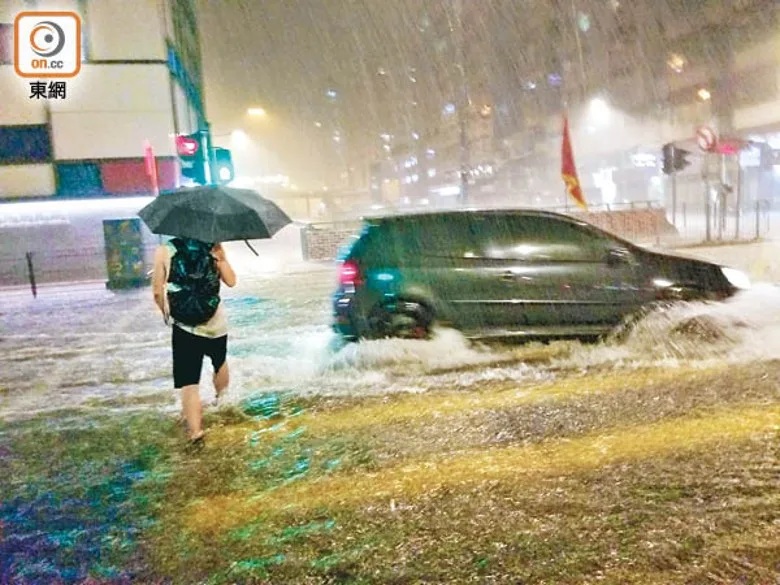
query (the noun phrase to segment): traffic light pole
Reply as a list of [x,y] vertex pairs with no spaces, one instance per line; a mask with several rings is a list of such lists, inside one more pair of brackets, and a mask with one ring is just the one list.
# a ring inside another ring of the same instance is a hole
[[702,169],[702,177],[704,186],[705,206],[705,241],[710,243],[711,239],[712,210],[710,176],[710,167],[711,155],[709,152],[705,152],[704,157],[704,163]]
[[216,173],[216,166],[215,164],[211,133],[211,127],[209,122],[205,122],[205,128],[202,132],[206,149],[205,152],[205,163],[207,171],[207,185],[217,185],[218,183]]
[[735,220],[735,239],[739,241],[740,233],[740,219],[742,207],[742,169],[738,154],[737,157],[736,180],[736,192],[735,213],[736,211]]
[[670,175],[671,181],[672,208],[672,223],[676,228],[677,224],[676,220],[677,208],[677,172],[673,169]]

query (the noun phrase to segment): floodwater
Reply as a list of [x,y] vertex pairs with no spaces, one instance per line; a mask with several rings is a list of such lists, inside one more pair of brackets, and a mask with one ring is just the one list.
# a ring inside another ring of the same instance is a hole
[[[425,391],[445,387],[470,387],[489,380],[542,380],[563,369],[578,369],[596,366],[621,368],[651,365],[708,364],[715,360],[751,361],[780,357],[780,287],[759,284],[725,303],[683,305],[648,315],[625,337],[597,344],[558,342],[545,346],[532,346],[537,359],[528,361],[528,346],[471,343],[453,330],[440,330],[432,340],[380,340],[340,346],[330,328],[329,296],[336,278],[332,268],[319,266],[305,272],[257,275],[223,294],[231,325],[229,356],[232,378],[228,403],[262,392],[335,395]],[[0,314],[0,418],[7,420],[48,412],[124,409],[177,408],[177,397],[171,386],[169,330],[152,303],[150,288],[114,293],[95,283],[42,289],[36,300],[25,290],[6,291]],[[213,398],[209,366],[205,364],[201,387],[204,401]]]

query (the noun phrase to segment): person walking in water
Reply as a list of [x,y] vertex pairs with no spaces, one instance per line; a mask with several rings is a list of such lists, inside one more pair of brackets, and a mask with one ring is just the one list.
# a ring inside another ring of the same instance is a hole
[[228,331],[227,317],[220,297],[220,282],[232,288],[238,280],[220,243],[213,244],[185,238],[175,238],[157,248],[154,258],[152,285],[154,300],[166,323],[172,325],[172,355],[174,388],[180,390],[183,415],[187,424],[189,441],[193,445],[203,444],[202,409],[199,384],[204,357],[209,356],[213,367],[213,381],[217,403],[226,390],[229,382],[229,371],[226,359]]

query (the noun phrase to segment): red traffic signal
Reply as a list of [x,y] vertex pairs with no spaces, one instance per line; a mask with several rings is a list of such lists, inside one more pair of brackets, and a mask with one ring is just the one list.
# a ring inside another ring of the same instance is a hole
[[181,167],[181,172],[182,176],[193,180],[196,184],[206,184],[206,161],[204,155],[205,151],[202,147],[201,142],[202,137],[199,130],[194,133],[189,135],[177,135],[175,141]]
[[192,156],[196,154],[200,147],[200,141],[191,135],[178,135],[176,138],[176,144],[177,154],[180,156]]

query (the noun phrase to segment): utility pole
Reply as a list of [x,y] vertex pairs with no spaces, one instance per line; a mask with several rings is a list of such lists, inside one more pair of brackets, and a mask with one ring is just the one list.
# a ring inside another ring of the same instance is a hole
[[[712,111],[715,118],[719,139],[733,138],[735,134],[733,82],[732,76],[735,69],[735,58],[732,37],[731,25],[724,22],[717,25],[707,32],[711,34],[711,39],[718,39],[719,51],[716,52],[714,67],[718,75],[712,95]],[[721,153],[719,157],[719,180],[717,192],[717,216],[718,238],[722,239],[726,223],[729,197],[731,190],[728,186],[732,183],[733,169],[728,168],[726,153]],[[737,167],[739,167],[739,151],[737,151],[736,160]],[[735,212],[739,215],[739,208]]]

